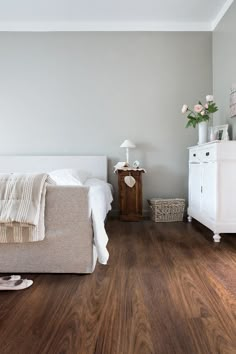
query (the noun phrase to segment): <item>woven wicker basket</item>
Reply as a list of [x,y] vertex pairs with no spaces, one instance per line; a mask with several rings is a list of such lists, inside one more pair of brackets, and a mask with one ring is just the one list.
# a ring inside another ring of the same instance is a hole
[[186,200],[177,198],[175,199],[169,199],[153,198],[149,200],[148,199],[149,206],[150,204],[151,214],[151,219],[155,222],[165,222],[182,221],[183,219],[184,210],[185,206],[185,201]]

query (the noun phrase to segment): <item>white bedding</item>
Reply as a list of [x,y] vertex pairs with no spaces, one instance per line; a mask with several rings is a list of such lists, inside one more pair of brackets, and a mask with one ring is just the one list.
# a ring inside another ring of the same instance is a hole
[[92,217],[93,224],[94,238],[94,242],[97,251],[99,263],[103,264],[107,264],[108,259],[109,255],[108,251],[106,247],[108,242],[108,237],[105,228],[104,222],[107,214],[110,209],[111,211],[111,203],[113,199],[111,190],[112,186],[105,182],[95,178],[87,179],[84,185],[90,187],[89,194],[89,206]]
[[92,218],[94,235],[94,243],[96,247],[98,258],[99,263],[103,264],[107,264],[109,258],[109,254],[107,249],[108,237],[105,228],[104,222],[108,212],[111,208],[111,203],[113,199],[112,192],[112,186],[109,184],[99,179],[93,178],[87,178],[85,182],[79,179],[79,174],[72,170],[59,170],[48,174],[55,181],[57,185],[83,185],[89,187],[89,212]]

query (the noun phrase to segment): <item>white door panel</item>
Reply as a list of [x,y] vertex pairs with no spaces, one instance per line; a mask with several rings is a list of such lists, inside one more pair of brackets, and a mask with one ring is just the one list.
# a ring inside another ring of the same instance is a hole
[[189,205],[190,209],[197,211],[200,211],[201,203],[201,164],[199,163],[190,163],[189,168]]
[[208,216],[209,218],[214,219],[216,218],[216,184],[217,172],[216,163],[210,162],[208,163],[203,163],[202,166],[202,173],[201,204],[201,212]]

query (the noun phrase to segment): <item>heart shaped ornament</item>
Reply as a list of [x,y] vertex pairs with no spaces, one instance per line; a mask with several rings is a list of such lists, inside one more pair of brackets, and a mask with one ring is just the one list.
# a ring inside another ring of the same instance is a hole
[[130,176],[125,176],[124,181],[128,187],[129,186],[131,188],[135,185],[136,181],[134,177]]

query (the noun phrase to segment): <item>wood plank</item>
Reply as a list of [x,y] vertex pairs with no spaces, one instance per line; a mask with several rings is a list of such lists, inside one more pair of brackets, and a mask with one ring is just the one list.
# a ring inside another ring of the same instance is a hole
[[108,266],[97,265],[94,273],[90,275],[56,275],[52,274],[26,275],[35,281],[31,288],[20,292],[0,292],[0,354],[42,354],[47,353],[90,354],[155,354],[209,354],[236,354],[236,235],[223,235],[222,243],[216,246],[212,241],[211,232],[198,223],[155,223],[148,221],[126,223],[111,219],[107,224],[107,229],[110,236],[109,246],[110,258]]

